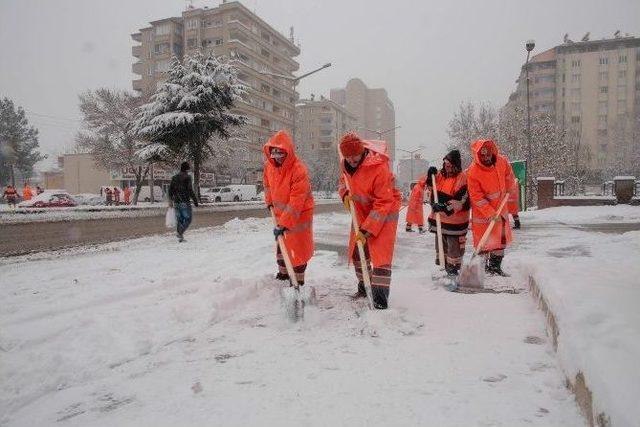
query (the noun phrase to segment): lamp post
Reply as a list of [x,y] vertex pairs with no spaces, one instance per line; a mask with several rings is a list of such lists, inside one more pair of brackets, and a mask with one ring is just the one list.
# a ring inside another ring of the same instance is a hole
[[395,130],[401,127],[402,126],[395,126],[395,127],[384,130],[373,130],[363,127],[360,128],[362,129],[377,134],[379,140],[382,140],[382,136],[385,134]]
[[281,78],[292,82],[293,86],[294,97],[293,108],[293,115],[292,134],[295,141],[296,119],[296,107],[295,109],[296,101],[296,89],[298,82],[304,78],[331,66],[331,63],[327,63],[322,66],[316,69],[297,77],[295,77],[264,71],[259,72],[260,74],[278,78]]
[[[535,40],[528,40],[525,44],[525,48],[527,52],[527,57],[525,67],[526,88],[527,110],[527,156],[526,167],[525,172],[527,176],[527,181],[530,181],[529,176],[530,171],[532,162],[531,133],[530,112],[530,93],[529,70],[529,60],[531,51],[535,48]],[[526,207],[527,194],[526,189],[527,185],[525,185],[525,209]]]
[[410,183],[413,182],[414,169],[413,164],[414,166],[414,154],[419,151],[420,151],[425,148],[425,147],[421,145],[417,148],[413,150],[406,150],[398,148],[396,148],[397,150],[405,152],[409,154],[410,154],[410,158],[411,162],[410,167],[410,172],[411,176]]

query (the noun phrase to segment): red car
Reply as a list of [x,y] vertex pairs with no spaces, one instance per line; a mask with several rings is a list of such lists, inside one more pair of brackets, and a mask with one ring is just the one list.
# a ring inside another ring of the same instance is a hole
[[38,208],[47,207],[74,207],[78,204],[67,194],[51,194],[44,198],[38,198],[41,200],[35,200],[31,206]]

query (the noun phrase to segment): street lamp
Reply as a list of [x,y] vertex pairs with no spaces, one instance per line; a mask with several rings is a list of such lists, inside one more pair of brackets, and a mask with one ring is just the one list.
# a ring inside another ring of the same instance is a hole
[[402,126],[394,126],[396,127],[384,130],[372,130],[364,127],[360,127],[360,129],[361,129],[377,134],[379,140],[382,140],[382,135],[383,135],[390,132],[395,130],[401,127]]
[[411,176],[410,183],[413,182],[414,170],[413,166],[414,164],[414,154],[419,151],[427,147],[421,145],[417,148],[413,150],[405,150],[400,148],[396,148],[397,150],[405,152],[409,154],[410,154],[411,165],[410,166]]
[[[530,93],[529,70],[529,59],[531,51],[535,48],[535,40],[528,40],[525,44],[525,48],[527,52],[527,57],[525,67],[526,87],[527,109],[527,159],[525,172],[528,179],[532,162],[531,139],[530,107]],[[526,205],[526,201],[527,195],[526,190],[527,186],[525,183],[525,207]]]
[[273,73],[267,71],[263,71],[259,72],[261,74],[284,79],[292,82],[293,84],[294,98],[293,113],[293,117],[292,134],[295,141],[296,115],[296,89],[298,82],[302,79],[322,70],[331,66],[331,63],[327,63],[322,66],[316,69],[297,77],[294,77],[281,74]]

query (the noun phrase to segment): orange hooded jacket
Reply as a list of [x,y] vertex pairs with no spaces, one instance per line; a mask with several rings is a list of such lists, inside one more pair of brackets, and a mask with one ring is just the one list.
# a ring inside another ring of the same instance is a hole
[[[400,193],[394,186],[395,179],[389,168],[389,159],[385,152],[386,147],[376,141],[364,141],[365,148],[369,151],[352,176],[347,172],[343,160],[341,166],[342,172],[339,185],[339,192],[342,199],[348,193],[344,179],[348,180],[351,191],[351,196],[360,228],[370,233],[367,243],[373,267],[389,266],[392,264],[401,197]],[[355,246],[355,236],[352,228],[349,243],[349,260]]]
[[[266,160],[264,165],[263,180],[266,204],[273,206],[278,225],[289,229],[284,235],[285,244],[293,265],[298,266],[308,262],[314,251],[312,224],[314,203],[307,169],[303,162],[296,156],[295,151],[291,138],[286,132],[281,130],[271,137],[264,146],[263,150]],[[274,160],[270,158],[269,148],[276,147],[285,151],[287,155],[282,165],[277,167]]]
[[32,199],[33,195],[32,191],[29,185],[25,185],[23,189],[23,200],[27,201]]
[[424,198],[424,193],[426,181],[426,177],[422,177],[413,187],[409,198],[406,217],[406,224],[416,224],[420,226],[424,225],[424,214],[423,210]]
[[[507,193],[512,199],[517,191],[515,184],[515,178],[510,164],[507,159],[499,154],[497,146],[493,140],[477,140],[471,145],[473,161],[467,172],[467,182],[472,211],[472,225],[474,248],[478,245],[492,218],[497,214],[497,210],[502,200]],[[500,214],[500,218],[494,226],[486,243],[481,251],[489,251],[503,249],[513,240],[508,218],[508,206],[504,206]],[[481,163],[479,155],[481,148],[486,145],[495,158],[495,163],[491,166],[486,166]]]

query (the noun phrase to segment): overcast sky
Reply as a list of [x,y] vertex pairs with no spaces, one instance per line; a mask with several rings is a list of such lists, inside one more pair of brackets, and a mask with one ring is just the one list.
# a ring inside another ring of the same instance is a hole
[[[241,2],[285,35],[291,25],[303,51],[298,58],[303,72],[330,61],[334,66],[302,81],[299,87],[302,98],[312,94],[328,96],[330,87],[343,87],[349,78],[359,77],[370,87],[384,87],[395,104],[398,147],[408,149],[425,144],[424,156],[430,159],[441,158],[447,139],[447,123],[462,101],[486,101],[501,107],[515,87],[515,80],[526,55],[523,42],[531,38],[536,40],[536,53],[561,43],[564,32],[577,41],[589,30],[593,39],[611,36],[616,29],[640,37],[640,0],[507,1],[479,0],[450,1],[404,0],[248,0]],[[78,126],[77,93],[102,86],[131,90],[132,41],[130,35],[153,20],[180,15],[186,4],[184,0],[0,0],[0,97],[7,96],[28,111],[30,120],[40,131],[41,150],[52,158],[73,145],[73,137]],[[220,1],[195,1],[194,5],[215,7]]]

